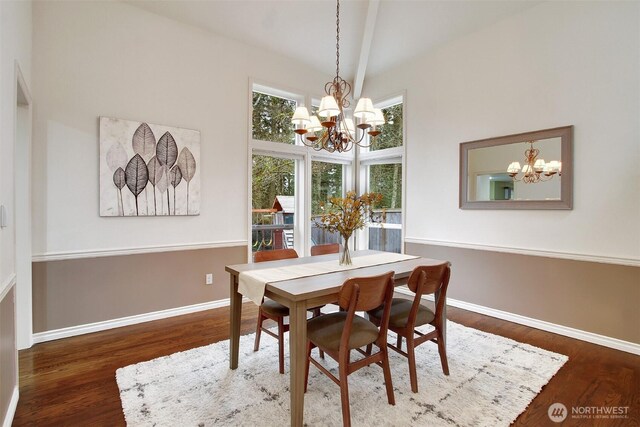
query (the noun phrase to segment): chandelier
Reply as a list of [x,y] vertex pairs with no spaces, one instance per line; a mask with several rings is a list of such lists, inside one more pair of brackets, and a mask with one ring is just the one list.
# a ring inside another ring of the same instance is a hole
[[[545,159],[537,158],[541,151],[532,145],[537,141],[528,141],[529,147],[525,152],[525,162],[521,169],[520,163],[516,161],[509,164],[507,172],[514,181],[521,181],[525,183],[534,183],[546,181],[552,179],[554,175],[558,174],[558,176],[562,176],[562,162],[553,160],[545,164]],[[522,173],[520,178],[517,177],[518,173]]]
[[[382,133],[375,127],[386,123],[381,110],[374,107],[370,98],[360,98],[353,113],[353,119],[346,116],[345,111],[350,105],[348,98],[352,89],[350,84],[339,76],[339,50],[340,20],[339,16],[340,8],[339,0],[337,0],[336,23],[336,77],[325,85],[325,95],[321,100],[317,115],[310,115],[306,107],[302,106],[296,108],[291,121],[297,127],[294,131],[298,136],[300,142],[319,151],[324,149],[329,152],[345,152],[350,150],[356,145],[363,147],[369,147],[375,137]],[[359,138],[356,134],[356,128],[361,130]],[[366,134],[370,136],[370,141],[365,138]],[[357,123],[354,127],[354,119]]]

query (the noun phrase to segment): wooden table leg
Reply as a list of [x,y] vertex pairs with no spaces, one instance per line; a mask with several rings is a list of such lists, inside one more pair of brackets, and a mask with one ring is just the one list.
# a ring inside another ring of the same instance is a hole
[[238,279],[237,275],[231,274],[230,277],[230,369],[236,369],[238,366],[240,330],[242,306],[242,295],[238,291]]
[[304,382],[305,378],[307,329],[306,326],[307,320],[306,305],[304,301],[293,303],[290,308],[290,330],[289,334],[290,344],[290,390],[291,426],[300,427],[303,425],[304,400]]

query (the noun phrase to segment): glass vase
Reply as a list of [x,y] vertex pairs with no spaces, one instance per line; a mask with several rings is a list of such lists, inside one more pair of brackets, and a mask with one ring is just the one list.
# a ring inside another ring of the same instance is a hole
[[351,256],[349,246],[349,237],[341,236],[342,243],[339,250],[339,265],[344,266],[348,266],[352,265]]

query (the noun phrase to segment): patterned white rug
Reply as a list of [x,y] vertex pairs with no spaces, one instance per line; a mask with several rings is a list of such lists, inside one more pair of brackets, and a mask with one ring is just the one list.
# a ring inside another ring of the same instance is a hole
[[[348,376],[353,426],[507,426],[523,412],[541,389],[569,359],[565,356],[449,322],[448,333],[448,358],[451,376],[445,376],[442,371],[436,345],[428,342],[417,348],[419,394],[411,393],[406,359],[391,351],[390,359],[396,406],[388,405],[384,386],[382,369],[373,365]],[[124,413],[128,426],[281,426],[289,425],[289,376],[277,374],[277,341],[264,335],[259,352],[253,352],[253,334],[240,337],[240,364],[237,370],[228,369],[229,340],[118,369],[116,373]],[[305,423],[310,426],[342,426],[339,388],[326,376],[311,365],[308,391],[305,395]],[[327,356],[326,364],[337,374],[336,364]]]

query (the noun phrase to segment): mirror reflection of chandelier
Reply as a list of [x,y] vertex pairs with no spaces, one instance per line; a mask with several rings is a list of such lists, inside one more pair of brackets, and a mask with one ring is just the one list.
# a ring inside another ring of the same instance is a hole
[[[509,164],[507,172],[514,181],[521,181],[525,183],[534,183],[551,180],[557,173],[559,177],[562,175],[562,162],[554,160],[546,163],[544,159],[538,158],[540,151],[532,146],[536,141],[525,142],[531,145],[525,152],[525,162],[521,169],[520,163],[516,161]],[[522,174],[518,179],[518,173]]]
[[[324,149],[329,152],[343,152],[351,150],[354,146],[369,147],[375,137],[382,133],[375,127],[385,123],[382,111],[374,107],[370,98],[360,98],[353,113],[354,118],[359,122],[354,127],[354,119],[346,116],[345,111],[350,105],[348,98],[351,92],[351,85],[339,76],[339,27],[340,21],[339,17],[340,7],[339,0],[337,0],[336,23],[336,77],[325,85],[325,95],[321,100],[317,115],[309,115],[307,108],[303,106],[297,107],[292,118],[292,122],[296,127],[295,131],[302,143],[319,151]],[[358,139],[356,133],[356,127],[362,131]],[[370,136],[370,140],[365,139],[366,134]]]

